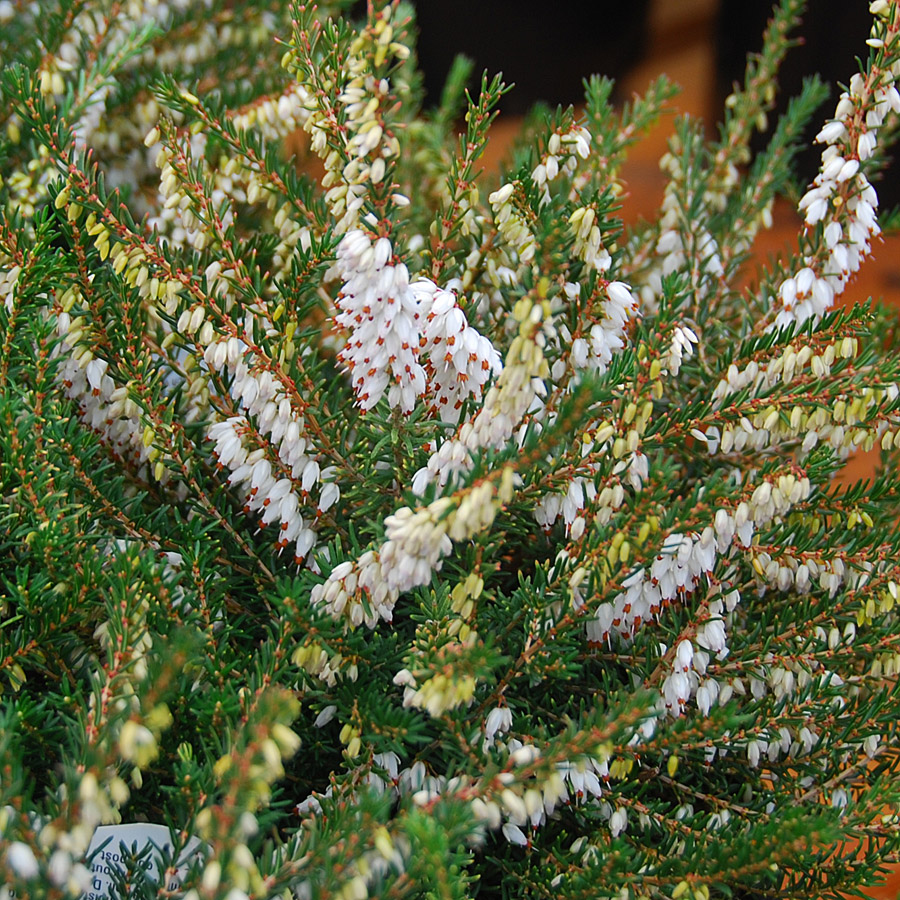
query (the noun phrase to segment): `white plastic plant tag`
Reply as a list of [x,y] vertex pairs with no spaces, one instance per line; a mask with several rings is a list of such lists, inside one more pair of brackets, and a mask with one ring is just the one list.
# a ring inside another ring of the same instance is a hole
[[[114,874],[124,870],[129,856],[142,854],[141,865],[148,877],[154,880],[160,878],[161,856],[172,851],[169,829],[163,825],[144,823],[98,826],[88,848],[88,857],[93,853],[91,866],[92,882],[90,890],[84,895],[83,900],[126,900],[116,894]],[[178,871],[164,887],[169,890],[177,889],[187,869],[187,865],[193,855],[199,851],[202,845],[198,838],[191,838],[178,860]]]

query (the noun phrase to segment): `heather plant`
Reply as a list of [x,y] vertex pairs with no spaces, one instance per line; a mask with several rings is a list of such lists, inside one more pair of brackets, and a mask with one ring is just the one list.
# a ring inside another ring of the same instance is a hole
[[[426,897],[695,898],[863,896],[900,851],[898,448],[900,444],[900,359],[894,313],[854,292],[854,277],[897,216],[878,214],[877,188],[900,111],[900,4],[874,0],[871,36],[835,100],[811,77],[754,158],[749,142],[774,107],[779,64],[797,34],[801,0],[781,0],[714,137],[690,117],[672,125],[662,207],[653,219],[623,226],[625,154],[676,93],[665,77],[618,110],[608,79],[588,78],[583,109],[536,109],[500,173],[479,164],[506,85],[458,61],[437,106],[425,110],[415,60],[414,10],[405,3],[371,0],[361,20],[340,17],[351,4],[212,0],[0,0],[0,707],[0,894],[5,897],[306,898]],[[779,195],[793,196],[804,220],[795,248],[761,264],[753,249]],[[821,168],[812,185],[796,185],[791,164],[805,124],[821,117]],[[870,451],[877,472],[863,484],[841,476],[849,455]]]

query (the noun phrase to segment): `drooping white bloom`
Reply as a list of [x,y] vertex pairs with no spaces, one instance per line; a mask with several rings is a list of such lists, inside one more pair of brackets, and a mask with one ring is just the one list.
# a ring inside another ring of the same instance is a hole
[[485,720],[484,727],[484,735],[483,750],[487,751],[494,743],[495,737],[499,734],[505,734],[512,725],[512,711],[506,706],[494,707],[488,714]]
[[534,257],[536,249],[536,239],[522,215],[513,202],[516,184],[508,183],[489,195],[488,199],[493,209],[494,221],[504,240],[516,253],[521,264],[529,264]]
[[589,351],[579,343],[584,339],[575,339],[572,348],[572,361],[575,368],[590,368],[602,373],[606,371],[614,355],[625,347],[625,332],[628,324],[638,314],[638,301],[628,285],[619,281],[611,281],[606,286],[606,299],[601,302],[602,318],[591,327],[589,335]]
[[6,862],[17,877],[26,880],[36,878],[40,871],[38,863],[33,851],[28,845],[20,841],[14,841],[9,844],[6,853]]
[[323,728],[333,719],[337,711],[337,706],[332,704],[323,708],[317,716],[314,722],[314,726],[318,728]]
[[336,305],[339,310],[334,322],[348,333],[348,339],[338,358],[350,375],[358,403],[363,410],[372,409],[387,392],[390,404],[406,413],[411,412],[418,397],[426,391],[426,371],[419,360],[420,310],[419,297],[410,286],[408,269],[401,263],[391,264],[392,248],[388,238],[380,238],[373,244],[362,230],[352,230],[343,237],[337,252],[337,269],[343,283]]
[[603,246],[601,231],[596,219],[596,210],[591,206],[586,207],[578,207],[569,218],[569,224],[575,236],[574,249],[575,254],[586,263],[588,270],[592,269],[599,273],[607,271],[611,265],[612,258],[608,250]]
[[507,822],[502,826],[501,830],[503,835],[511,844],[521,846],[527,846],[529,841],[522,829],[517,825]]
[[466,396],[479,396],[487,378],[500,372],[500,356],[488,340],[470,326],[454,295],[424,278],[410,284],[408,271],[402,263],[391,263],[393,250],[388,238],[379,238],[373,244],[362,230],[347,232],[338,249],[336,269],[343,282],[337,302],[336,324],[348,333],[347,341],[338,357],[349,373],[361,409],[372,409],[386,393],[390,404],[409,414],[419,397],[429,393],[432,405],[445,421],[454,421]]
[[548,184],[555,180],[559,173],[573,174],[579,159],[587,159],[590,153],[591,134],[585,127],[574,125],[566,131],[557,131],[550,135],[546,152],[531,174],[532,182],[542,190],[542,205],[550,201]]
[[[798,205],[808,227],[812,228],[822,223],[824,244],[829,253],[824,262],[814,256],[807,256],[800,271],[782,281],[776,290],[776,300],[780,305],[773,327],[782,327],[820,318],[829,310],[871,251],[872,240],[881,232],[876,217],[877,195],[860,166],[873,155],[877,144],[877,132],[887,111],[900,105],[900,100],[891,71],[879,72],[879,82],[873,85],[859,72],[852,77],[848,91],[841,93],[834,116],[818,133],[815,141],[826,145],[821,158],[820,171]],[[868,107],[864,125],[858,121],[858,109]],[[855,146],[850,146],[849,135],[855,131],[859,134]]]
[[432,281],[422,280],[415,283],[414,287],[425,314],[421,340],[422,352],[429,354],[428,367],[431,404],[445,422],[457,422],[463,401],[470,396],[480,397],[484,385],[490,377],[499,375],[502,369],[501,357],[489,340],[470,325],[454,294],[438,287]]
[[[55,347],[53,354],[64,358],[56,374],[64,389],[65,395],[77,404],[81,420],[91,429],[121,458],[143,472],[151,469],[158,481],[164,483],[169,480],[170,470],[158,462],[156,466],[147,465],[159,454],[148,440],[138,405],[129,397],[127,389],[115,383],[108,370],[108,363],[94,356],[93,352],[79,343],[85,338],[78,325],[72,326],[72,317],[66,312],[60,312],[57,319],[57,331],[62,339]],[[61,302],[66,304],[64,294]]]
[[21,273],[21,266],[13,264],[11,259],[7,258],[0,251],[0,301],[5,305],[7,312],[11,313],[14,309],[16,290],[19,276]]
[[533,305],[524,316],[525,320],[520,323],[520,332],[513,341],[507,354],[504,367],[495,384],[491,386],[480,409],[467,421],[462,424],[454,438],[444,441],[432,454],[427,464],[414,475],[412,488],[420,496],[433,481],[443,486],[456,473],[467,470],[471,464],[470,452],[489,447],[499,448],[509,441],[525,415],[545,392],[543,381],[550,373],[543,351],[547,333],[552,333],[551,323],[542,321],[543,311],[539,305]]
[[323,480],[318,509],[321,513],[337,500],[339,489],[320,467],[307,436],[304,420],[296,412],[283,386],[268,369],[251,368],[253,359],[246,346],[236,338],[209,344],[203,357],[211,369],[228,368],[233,374],[231,395],[254,419],[259,432],[267,437],[278,453],[277,467],[264,457],[258,458],[261,448],[249,448],[247,442],[253,430],[247,417],[240,415],[212,423],[207,436],[215,442],[215,453],[220,465],[230,470],[228,482],[243,489],[246,495],[246,512],[259,512],[261,526],[278,524],[277,543],[280,550],[294,544],[294,557],[298,564],[306,557],[316,540],[311,518],[304,519],[301,509],[314,487]]
[[694,354],[694,346],[699,343],[699,339],[692,329],[685,325],[680,325],[675,328],[665,366],[671,375],[677,375],[680,370],[682,360],[685,356],[689,358]]
[[617,807],[610,817],[609,824],[611,834],[614,838],[626,830],[627,824],[627,810],[623,807]]

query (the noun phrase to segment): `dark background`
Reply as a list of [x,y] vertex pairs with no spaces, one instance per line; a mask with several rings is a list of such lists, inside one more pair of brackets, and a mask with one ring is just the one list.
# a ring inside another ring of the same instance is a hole
[[[641,59],[645,49],[646,19],[651,0],[555,0],[549,4],[544,0],[421,0],[416,4],[420,31],[419,56],[429,97],[437,98],[455,54],[463,53],[475,60],[475,71],[502,72],[517,88],[504,99],[504,113],[521,114],[539,99],[554,104],[578,102],[582,96],[581,79],[595,72],[619,78]],[[872,21],[865,2],[853,0],[811,0],[802,29],[804,44],[791,50],[781,79],[786,93],[794,93],[806,73],[817,72],[829,83],[844,79],[854,70],[854,60],[863,45]],[[742,77],[745,54],[759,49],[761,36],[772,9],[771,0],[720,0],[715,27],[717,78],[724,95],[733,81]],[[658,0],[663,3],[678,3],[682,0]]]
[[[503,72],[504,80],[516,84],[500,105],[504,115],[522,115],[537,101],[566,105],[583,101],[582,79],[595,72],[620,79],[645,55],[648,34],[647,17],[651,0],[597,0],[590,2],[531,0],[418,0],[417,9],[420,30],[418,52],[429,103],[436,103],[454,57],[461,52],[475,61],[475,74]],[[864,0],[811,0],[801,29],[802,43],[790,50],[780,77],[779,112],[797,92],[805,75],[817,72],[829,86],[848,79],[856,69],[855,57],[863,51],[872,20]],[[760,50],[761,36],[772,9],[771,0],[720,0],[714,22],[716,108],[709,111],[710,118],[718,119],[723,101],[736,81],[742,81],[746,54]],[[798,163],[800,180],[810,181],[817,171],[821,148],[809,146]],[[883,204],[900,202],[900,178],[877,185]],[[837,94],[833,86],[831,100],[815,119],[806,143],[810,143],[824,118],[832,113]],[[657,0],[662,3],[678,3],[682,0]]]

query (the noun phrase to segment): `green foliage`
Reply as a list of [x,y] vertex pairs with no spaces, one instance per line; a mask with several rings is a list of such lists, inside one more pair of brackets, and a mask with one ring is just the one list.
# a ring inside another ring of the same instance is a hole
[[[820,177],[798,191],[792,169],[798,138],[827,93],[810,78],[754,159],[749,138],[765,126],[802,2],[782,0],[713,140],[697,120],[677,120],[662,164],[668,183],[658,217],[626,227],[623,162],[677,91],[665,77],[618,110],[608,79],[587,78],[584,111],[535,109],[498,174],[480,163],[505,84],[458,59],[436,110],[422,110],[412,7],[373,1],[360,22],[341,16],[352,4],[77,2],[0,5],[0,317],[0,894],[52,898],[91,894],[91,839],[100,824],[147,821],[170,829],[168,848],[123,847],[127,862],[112,874],[118,896],[207,898],[522,897],[697,898],[863,896],[899,852],[897,733],[900,375],[895,314],[875,301],[839,304],[879,236],[872,180],[883,173],[900,106],[900,11],[896,0],[876,0],[868,51],[818,138],[824,149]],[[796,195],[804,219],[795,256],[757,266],[753,241],[783,195]],[[882,453],[872,478],[850,484],[843,469],[852,452]]]

